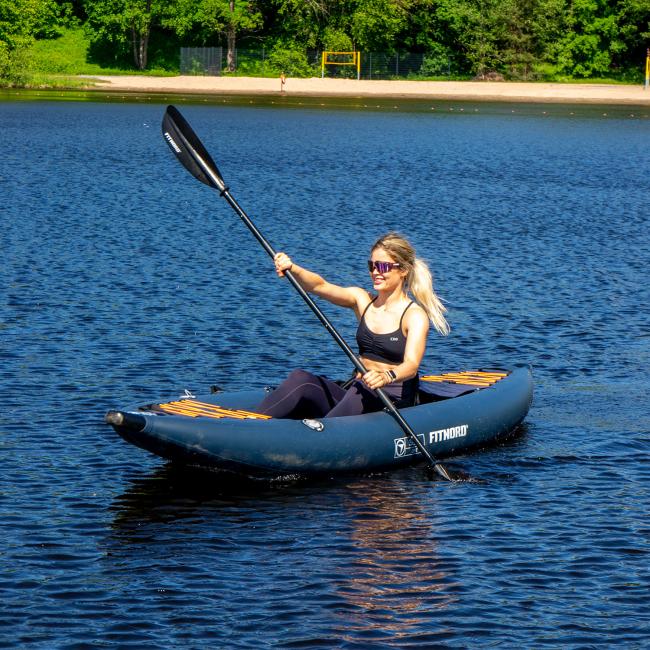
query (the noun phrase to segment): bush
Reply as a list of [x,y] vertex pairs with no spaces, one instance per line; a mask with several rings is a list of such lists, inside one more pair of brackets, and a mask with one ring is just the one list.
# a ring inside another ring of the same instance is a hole
[[237,67],[234,74],[238,76],[277,77],[277,71],[271,68],[268,62],[268,54],[271,52],[266,52],[264,48],[260,49],[250,49],[237,48]]
[[26,85],[31,77],[29,52],[27,48],[23,47],[10,50],[6,42],[0,41],[0,85],[12,87]]
[[308,62],[307,56],[305,51],[294,47],[282,45],[277,45],[271,51],[268,61],[269,68],[278,74],[283,73],[289,76],[298,77],[310,77],[315,75],[316,71]]
[[448,49],[443,46],[435,43],[430,50],[425,55],[419,72],[419,76],[424,77],[435,77],[451,74],[451,54]]
[[0,40],[0,79],[4,79],[8,72],[10,65],[10,60],[9,49],[7,45],[4,41]]
[[322,39],[323,48],[328,51],[353,51],[354,47],[350,38],[342,31],[329,27],[327,27],[324,32]]

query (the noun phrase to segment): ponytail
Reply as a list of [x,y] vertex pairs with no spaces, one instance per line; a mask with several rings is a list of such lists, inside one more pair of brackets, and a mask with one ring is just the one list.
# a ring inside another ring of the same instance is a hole
[[407,288],[412,294],[416,301],[424,310],[437,331],[442,335],[448,335],[450,331],[449,325],[444,315],[447,310],[440,299],[436,294],[433,288],[433,281],[431,273],[426,263],[419,258],[415,258],[412,268],[407,278]]

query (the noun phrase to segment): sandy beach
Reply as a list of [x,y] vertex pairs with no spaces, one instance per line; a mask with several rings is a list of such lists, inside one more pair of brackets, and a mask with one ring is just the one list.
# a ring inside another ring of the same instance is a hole
[[409,81],[360,80],[321,78],[298,79],[288,78],[281,93],[280,78],[186,76],[166,77],[126,76],[93,76],[95,88],[103,90],[133,92],[232,95],[275,95],[323,97],[372,97],[479,101],[547,103],[627,105],[650,106],[650,90],[645,91],[642,85],[574,84],[510,82]]

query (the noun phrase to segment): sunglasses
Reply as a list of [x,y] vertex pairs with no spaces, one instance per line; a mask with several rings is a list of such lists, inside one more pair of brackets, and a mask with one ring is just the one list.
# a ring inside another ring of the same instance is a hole
[[393,269],[400,268],[401,265],[398,263],[379,261],[368,260],[368,269],[371,274],[375,269],[379,274],[384,274],[388,272]]

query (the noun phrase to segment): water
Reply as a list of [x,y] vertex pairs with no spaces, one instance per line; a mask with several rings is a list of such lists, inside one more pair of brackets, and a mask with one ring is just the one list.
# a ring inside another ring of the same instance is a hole
[[[649,356],[648,116],[628,109],[401,104],[283,107],[231,100],[181,108],[212,153],[236,197],[273,244],[337,282],[364,284],[367,249],[376,236],[394,227],[407,233],[435,270],[438,291],[448,303],[452,336],[432,338],[424,367],[433,371],[528,361],[534,368],[535,400],[522,433],[502,446],[453,459],[447,465],[477,480],[453,484],[431,480],[418,468],[383,475],[253,484],[180,470],[123,442],[102,420],[105,410],[204,390],[214,382],[233,389],[274,383],[295,365],[336,376],[348,375],[349,363],[286,283],[275,278],[267,256],[220,198],[185,172],[162,142],[160,103],[0,102],[3,138],[0,315],[1,564],[0,643],[3,647],[374,647],[647,647],[649,643]],[[355,326],[346,312],[323,306],[341,333],[351,341]]]

